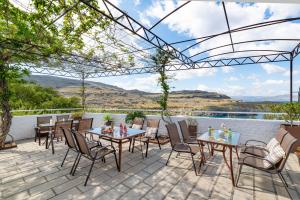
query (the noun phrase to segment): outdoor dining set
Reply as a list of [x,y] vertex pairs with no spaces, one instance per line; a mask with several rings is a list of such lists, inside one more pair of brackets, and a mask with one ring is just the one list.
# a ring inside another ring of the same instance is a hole
[[[221,152],[225,163],[229,170],[233,186],[237,186],[243,166],[247,166],[273,174],[278,174],[287,189],[288,186],[281,173],[284,167],[293,146],[298,141],[290,133],[283,129],[279,129],[275,136],[267,143],[255,140],[249,140],[242,144],[240,142],[241,134],[223,126],[219,129],[214,130],[211,126],[205,133],[191,133],[185,120],[174,123],[168,123],[165,125],[167,130],[171,148],[166,164],[167,165],[174,151],[177,155],[184,154],[191,158],[194,170],[196,175],[200,174],[201,167],[213,156],[215,152]],[[110,154],[113,154],[118,171],[122,171],[122,155],[124,143],[129,143],[129,152],[133,153],[136,148],[142,152],[142,158],[148,157],[148,149],[150,143],[156,143],[161,150],[161,146],[158,134],[161,120],[157,119],[147,119],[145,124],[145,119],[135,118],[128,129],[125,124],[120,124],[120,127],[109,127],[105,126],[97,127],[93,127],[93,118],[81,119],[70,119],[69,115],[58,116],[54,124],[51,116],[37,117],[37,124],[35,128],[36,134],[35,140],[39,140],[41,146],[41,137],[46,137],[45,144],[46,148],[52,147],[52,153],[55,154],[54,141],[64,140],[68,148],[61,165],[62,168],[70,150],[75,152],[76,156],[70,174],[74,176],[82,156],[88,159],[92,162],[84,184],[86,185],[95,162],[98,161],[106,162],[105,157]],[[239,170],[235,179],[234,172],[233,162],[234,152],[238,162]],[[199,166],[197,171],[195,159],[199,160]],[[135,146],[137,141],[140,146]],[[145,156],[142,148],[145,148]],[[107,141],[104,145],[103,141]],[[113,146],[117,143],[117,147]],[[196,155],[199,155],[196,159]]]

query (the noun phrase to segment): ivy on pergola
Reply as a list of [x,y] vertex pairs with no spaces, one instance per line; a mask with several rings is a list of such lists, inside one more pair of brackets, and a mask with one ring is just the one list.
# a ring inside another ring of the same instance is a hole
[[[171,71],[197,69],[230,66],[289,61],[291,73],[291,84],[292,82],[292,68],[293,60],[300,52],[300,38],[295,38],[295,35],[291,35],[291,38],[271,38],[271,34],[262,39],[233,42],[233,34],[255,29],[259,29],[265,27],[276,28],[276,25],[300,20],[300,17],[282,19],[262,22],[231,29],[227,13],[226,4],[222,2],[224,16],[228,30],[220,33],[186,40],[169,43],[152,31],[165,19],[190,3],[190,1],[186,1],[149,28],[143,25],[125,12],[107,0],[99,0],[100,9],[92,5],[93,0],[80,0],[75,4],[85,4],[89,9],[93,9],[101,19],[105,18],[110,21],[109,28],[103,31],[94,30],[93,34],[85,35],[85,39],[86,51],[90,47],[94,48],[93,56],[80,55],[75,49],[74,52],[62,52],[49,56],[39,52],[43,47],[24,45],[22,49],[9,49],[18,53],[33,54],[40,57],[40,62],[36,63],[18,63],[29,69],[33,72],[58,76],[73,77],[81,78],[83,71],[86,77],[90,78],[125,75],[149,73],[156,73],[160,70],[151,64],[151,57],[155,52],[157,48],[170,53],[172,60],[165,68],[166,71]],[[236,50],[235,46],[243,44],[264,43],[266,42],[272,44],[272,42],[294,42],[298,44],[289,50],[273,49],[250,49]],[[230,36],[230,43],[223,45],[210,48],[198,52],[193,55],[188,55],[187,51],[193,48],[201,45],[209,41],[225,35]],[[11,43],[19,43],[26,44],[26,41],[13,41],[8,38],[0,42],[1,48],[11,48]],[[71,7],[58,15],[56,19],[53,23],[59,26],[59,22],[64,19],[65,14],[75,8]],[[206,55],[215,50],[220,50],[220,53],[208,56]],[[185,45],[185,48],[179,50],[175,45]],[[231,47],[231,51],[222,51],[227,47]],[[291,88],[292,93],[292,83]]]

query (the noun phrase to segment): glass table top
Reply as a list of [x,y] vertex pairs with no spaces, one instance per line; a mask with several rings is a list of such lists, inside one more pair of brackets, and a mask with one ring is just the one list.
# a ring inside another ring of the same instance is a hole
[[235,146],[239,145],[240,133],[236,132],[231,132],[231,137],[230,134],[228,132],[226,133],[222,130],[214,130],[210,132],[212,133],[206,132],[197,138],[200,141],[215,143],[222,144],[226,145]]
[[109,133],[103,132],[103,127],[99,127],[91,129],[87,132],[97,135],[107,137],[114,139],[124,139],[132,137],[146,133],[145,132],[145,130],[141,130],[137,129],[127,128],[127,133],[121,133],[119,127],[114,127],[114,129],[112,133]]

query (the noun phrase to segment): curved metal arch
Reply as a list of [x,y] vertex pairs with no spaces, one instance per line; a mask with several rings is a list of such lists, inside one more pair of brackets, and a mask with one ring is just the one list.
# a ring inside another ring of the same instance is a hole
[[[265,39],[253,40],[238,42],[232,44],[235,45],[249,43],[259,42],[270,41],[300,41],[300,39],[278,39],[280,38],[275,39],[271,38],[273,39]],[[225,44],[227,45],[223,45],[219,46],[209,49],[206,50],[195,54],[189,57],[190,58],[192,58],[196,56],[213,50],[218,49],[229,46],[233,45],[231,44]]]
[[[300,17],[297,17],[293,18],[288,18],[263,22],[253,24],[240,27],[239,28],[231,29],[231,32],[237,32],[249,30],[266,26],[269,26],[278,24],[287,22],[300,20]],[[217,34],[207,35],[209,36],[204,36],[196,38],[185,40],[169,43],[171,45],[177,44],[194,41],[196,40],[203,39],[211,38],[222,35],[230,33],[228,32],[230,31],[226,31]]]

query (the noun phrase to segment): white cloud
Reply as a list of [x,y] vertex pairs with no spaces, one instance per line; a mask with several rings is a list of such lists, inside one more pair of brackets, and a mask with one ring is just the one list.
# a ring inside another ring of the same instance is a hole
[[230,66],[224,66],[226,67],[222,67],[222,71],[225,73],[230,73],[234,71],[234,68]]
[[216,68],[204,68],[200,69],[195,69],[185,70],[173,72],[168,72],[173,75],[176,80],[183,80],[192,78],[197,77],[214,76],[216,74],[217,70]]
[[[162,22],[168,26],[171,31],[175,31],[193,38],[204,36],[227,31],[226,23],[221,3],[202,1],[204,2],[193,1],[188,4],[167,18]],[[226,5],[230,25],[232,29],[247,25],[266,21],[286,18],[291,17],[298,17],[300,14],[300,5],[294,4],[284,4],[258,3],[251,5],[239,4],[235,2],[227,2]],[[233,33],[233,41],[237,42],[250,40],[254,40],[270,38],[292,38],[300,32],[300,24],[296,23],[288,22],[267,27],[263,27],[246,31]],[[274,41],[269,42],[262,42],[248,43],[234,46],[236,51],[260,49],[265,50],[291,50],[298,42]],[[166,0],[162,1],[154,1],[150,8],[146,9],[146,15],[151,18],[160,19],[184,2],[178,1],[171,1]],[[229,34],[227,34],[209,40],[189,50],[190,55],[221,45],[230,44]],[[216,49],[209,52],[209,56],[218,54],[222,52],[228,52],[232,51],[231,46],[230,46],[219,49]],[[236,53],[235,56],[240,56],[250,54],[248,53]],[[265,14],[268,10],[271,15],[267,20]],[[257,55],[262,54],[262,52],[250,52]],[[231,57],[229,54],[222,57]],[[194,57],[196,59],[201,57]]]
[[141,1],[139,0],[133,0],[135,6],[136,6],[140,5]]
[[209,87],[203,84],[199,84],[197,87],[197,90],[205,91],[209,91]]
[[236,81],[240,79],[234,76],[232,76],[226,79],[229,81]]
[[288,70],[284,68],[277,65],[266,63],[267,64],[262,64],[261,67],[265,70],[267,74],[280,73],[284,73]]

